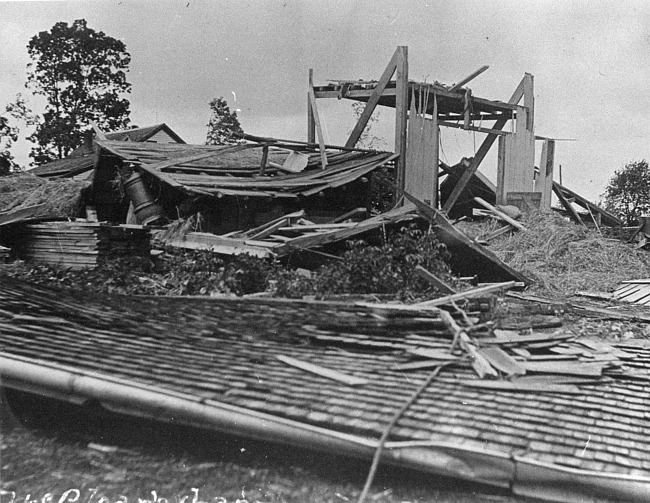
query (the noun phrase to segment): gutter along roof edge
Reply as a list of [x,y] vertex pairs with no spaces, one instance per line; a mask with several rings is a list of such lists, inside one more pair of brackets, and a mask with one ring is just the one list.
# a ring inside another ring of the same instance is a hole
[[[132,416],[145,417],[159,421],[171,421],[261,440],[336,453],[367,459],[371,459],[378,446],[378,440],[335,431],[212,400],[206,400],[157,387],[126,380],[91,371],[82,371],[66,366],[24,357],[0,355],[0,369],[4,386],[78,403],[94,398],[111,410]],[[424,442],[387,442],[383,461],[388,463],[431,473],[465,479],[505,488],[512,488],[514,493],[559,502],[584,503],[586,496],[613,498],[618,501],[647,502],[650,498],[650,478],[586,471],[544,463],[518,456],[510,457],[500,452],[477,449],[467,445],[428,441]]]

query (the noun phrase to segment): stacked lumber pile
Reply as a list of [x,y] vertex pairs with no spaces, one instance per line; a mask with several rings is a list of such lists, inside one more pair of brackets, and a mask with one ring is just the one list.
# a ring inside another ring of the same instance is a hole
[[39,261],[72,269],[92,268],[103,261],[122,256],[149,256],[150,248],[150,238],[148,229],[134,225],[111,225],[103,223],[77,222],[56,222],[49,222],[26,224],[16,231],[14,238],[16,243],[14,248],[17,256],[23,259]]

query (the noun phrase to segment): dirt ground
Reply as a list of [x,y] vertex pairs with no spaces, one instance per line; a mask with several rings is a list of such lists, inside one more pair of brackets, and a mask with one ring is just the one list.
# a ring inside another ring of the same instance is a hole
[[[77,503],[150,502],[168,503],[283,502],[354,502],[360,493],[369,469],[369,462],[269,444],[176,425],[168,425],[114,415],[96,408],[92,410],[10,392],[8,397],[20,419],[20,425],[4,426],[1,439],[2,503],[18,502],[35,503],[74,502],[79,490]],[[408,502],[473,503],[485,502],[522,503],[533,500],[511,496],[505,490],[383,466],[379,471],[367,502],[394,503]]]

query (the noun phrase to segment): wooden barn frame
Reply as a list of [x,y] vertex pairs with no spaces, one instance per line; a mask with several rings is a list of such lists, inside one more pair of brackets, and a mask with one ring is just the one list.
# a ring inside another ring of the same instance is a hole
[[[534,89],[533,76],[526,73],[507,103],[473,96],[470,89],[464,86],[488,68],[484,66],[452,86],[411,81],[408,77],[408,47],[399,45],[378,81],[331,81],[328,85],[315,87],[313,83],[313,70],[309,69],[308,114],[308,142],[320,144],[323,166],[327,163],[316,99],[321,98],[347,99],[365,102],[365,107],[346,143],[345,147],[354,148],[377,105],[395,108],[395,138],[397,199],[401,197],[405,191],[432,206],[447,212],[452,208],[477,172],[481,163],[497,139],[499,146],[497,184],[494,188],[497,204],[514,204],[524,210],[532,207],[551,208],[555,143],[552,139],[534,136]],[[463,164],[464,169],[450,195],[442,202],[438,196],[439,130],[441,126],[481,132],[487,135],[469,163]],[[538,171],[535,166],[535,139],[544,141]]]

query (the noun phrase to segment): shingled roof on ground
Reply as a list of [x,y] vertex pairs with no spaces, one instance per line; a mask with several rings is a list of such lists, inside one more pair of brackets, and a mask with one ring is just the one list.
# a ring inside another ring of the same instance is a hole
[[[408,314],[353,305],[295,302],[270,302],[247,300],[119,298],[76,294],[6,281],[0,294],[0,326],[2,330],[2,366],[5,385],[77,401],[94,399],[115,410],[128,414],[167,417],[229,432],[370,458],[385,427],[430,375],[431,369],[444,363],[444,368],[400,415],[385,444],[385,461],[512,489],[517,494],[573,503],[590,496],[642,502],[650,498],[650,430],[647,417],[650,371],[650,348],[624,342],[613,346],[577,339],[570,333],[532,337],[502,334],[495,337],[469,325],[472,343],[484,348],[520,347],[518,363],[535,375],[500,381],[477,379],[464,352],[452,348],[452,337],[437,309]],[[526,351],[572,358],[551,363],[525,357]],[[540,351],[544,343],[559,352]]]

